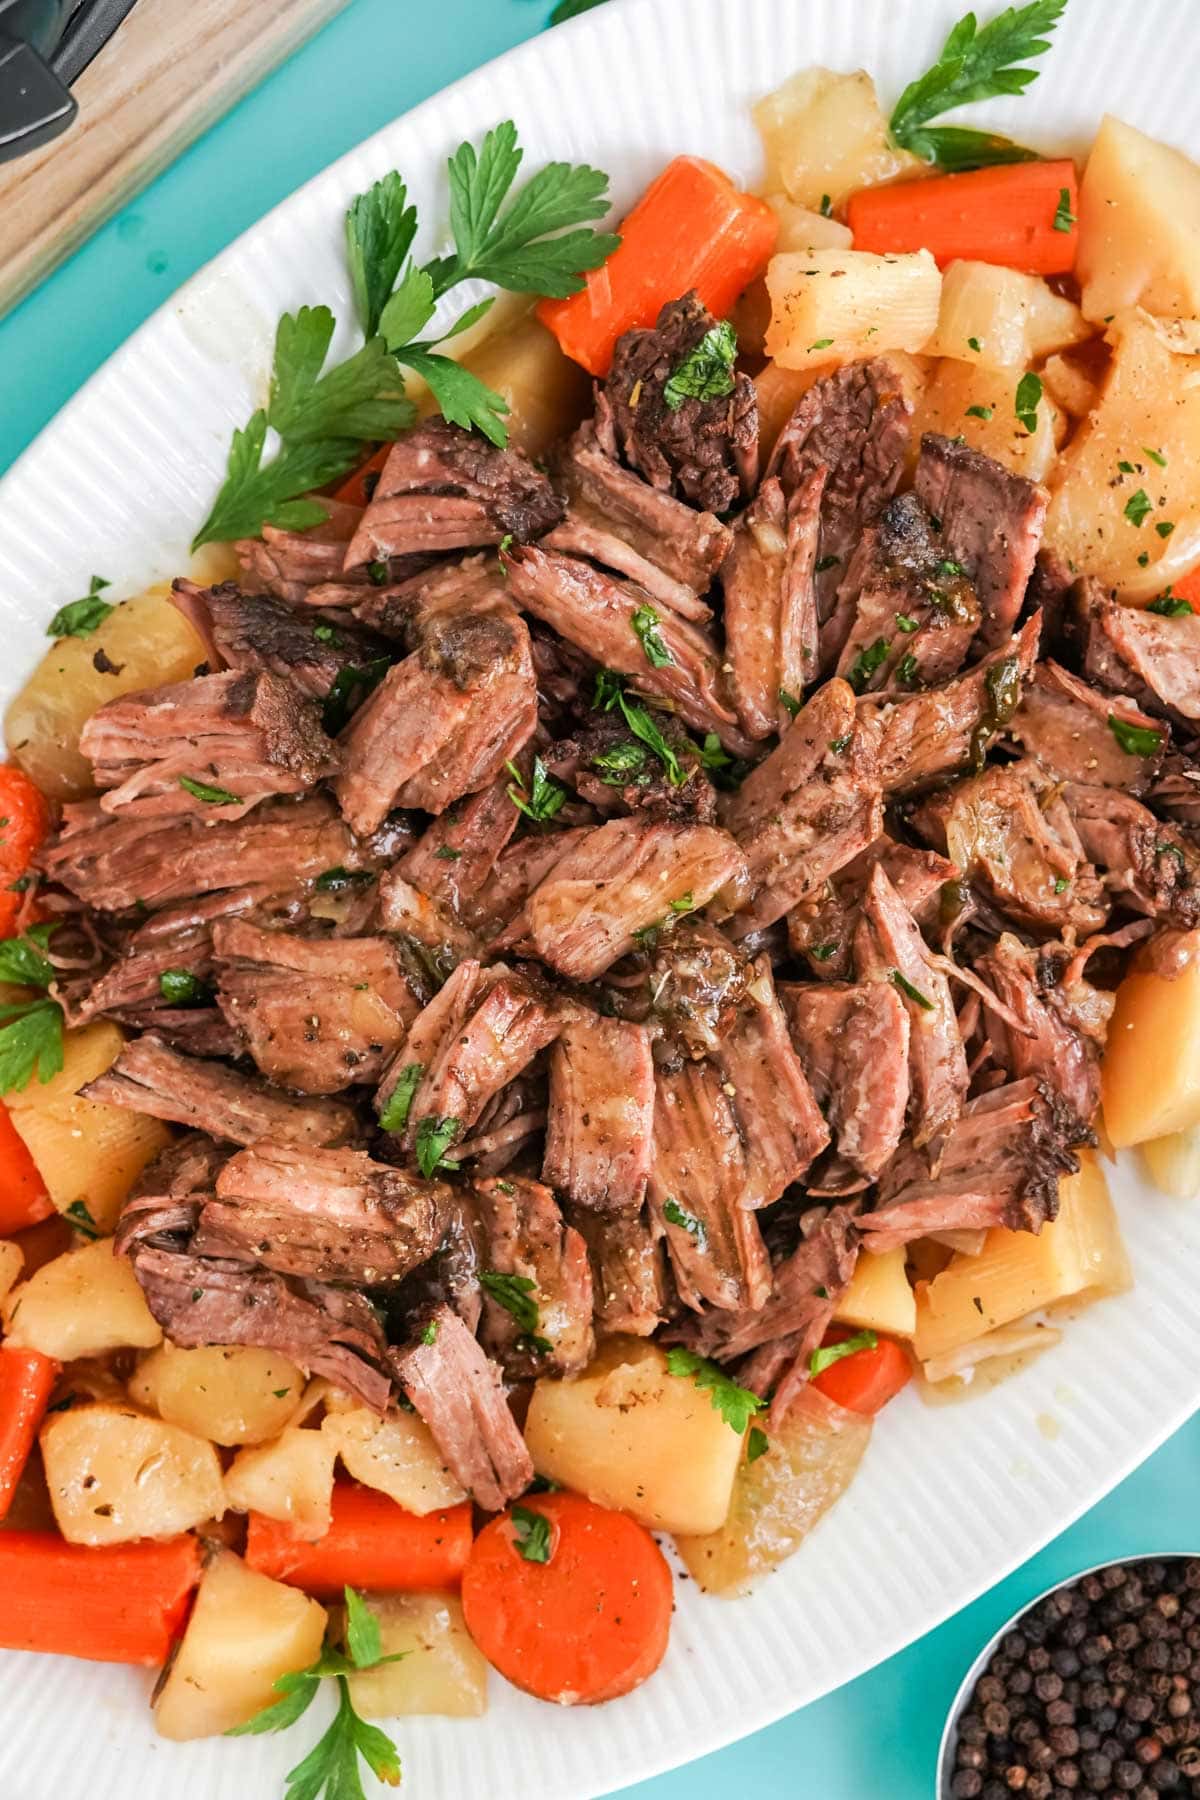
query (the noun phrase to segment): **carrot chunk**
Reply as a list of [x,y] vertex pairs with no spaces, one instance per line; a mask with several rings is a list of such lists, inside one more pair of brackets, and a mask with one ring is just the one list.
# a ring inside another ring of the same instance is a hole
[[417,1591],[457,1588],[471,1547],[472,1516],[469,1502],[422,1516],[408,1513],[382,1492],[341,1481],[334,1486],[331,1530],[314,1543],[298,1538],[286,1523],[250,1513],[245,1560],[251,1568],[320,1597],[339,1595],[346,1585],[376,1591]]
[[13,891],[13,885],[26,875],[34,854],[48,833],[50,818],[48,803],[36,785],[15,765],[0,763],[0,937],[13,935],[25,904],[23,894]]
[[0,1102],[0,1236],[10,1236],[50,1217],[54,1209],[29,1150],[17,1132],[7,1108]]
[[971,259],[1044,275],[1068,273],[1073,269],[1078,245],[1076,173],[1072,161],[1060,161],[1011,164],[858,191],[848,201],[847,218],[857,250],[886,254],[929,250],[941,266],[955,259]]
[[[908,1356],[898,1343],[886,1337],[878,1337],[874,1347],[857,1350],[832,1363],[812,1379],[812,1386],[828,1398],[850,1411],[867,1415],[874,1415],[906,1385],[912,1373]],[[825,1334],[823,1347],[843,1342],[853,1335],[846,1327],[834,1326]]]
[[162,1543],[149,1542],[93,1548],[66,1544],[55,1533],[7,1530],[0,1532],[0,1647],[71,1655],[91,1660],[153,1666],[162,1665],[183,1625],[191,1593],[199,1578],[202,1552],[196,1539],[187,1535]]
[[0,1345],[0,1519],[6,1517],[19,1481],[27,1462],[60,1367],[58,1362],[37,1352]]
[[779,222],[763,201],[738,189],[722,170],[701,158],[682,156],[673,159],[646,191],[620,227],[621,244],[602,266],[586,275],[584,289],[565,299],[543,299],[536,309],[567,355],[597,377],[607,374],[617,338],[628,329],[653,325],[661,306],[693,289],[715,318],[723,318],[749,283],[761,274],[774,247]]
[[363,507],[368,505],[375,483],[369,477],[378,477],[382,470],[393,447],[391,441],[382,445],[349,476],[334,492],[333,498],[338,502]]
[[[651,1534],[634,1520],[568,1492],[557,1492],[533,1497],[487,1525],[475,1541],[462,1580],[462,1600],[467,1627],[483,1655],[508,1680],[536,1697],[560,1704],[595,1704],[629,1693],[657,1669],[667,1648],[673,1600],[670,1570]],[[548,1521],[549,1532],[533,1523],[536,1514]],[[530,1561],[530,1551],[548,1559]]]

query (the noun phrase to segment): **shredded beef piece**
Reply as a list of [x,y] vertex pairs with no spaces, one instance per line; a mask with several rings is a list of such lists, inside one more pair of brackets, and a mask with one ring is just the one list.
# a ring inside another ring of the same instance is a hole
[[85,1097],[199,1129],[216,1138],[249,1145],[265,1138],[302,1147],[341,1144],[357,1134],[357,1122],[352,1108],[330,1100],[301,1100],[288,1097],[259,1080],[238,1073],[219,1063],[181,1056],[148,1034],[125,1044],[111,1067],[80,1090]]
[[650,818],[707,824],[714,822],[717,808],[716,792],[701,765],[695,744],[668,714],[662,714],[660,730],[676,758],[683,778],[672,782],[661,759],[632,735],[618,712],[602,712],[590,714],[573,735],[550,745],[543,758],[547,773],[570,787],[601,814],[643,813]]
[[348,572],[391,557],[443,552],[500,542],[508,534],[523,542],[551,529],[562,518],[563,506],[547,480],[519,451],[498,449],[475,433],[435,417],[395,441],[370,500],[345,553],[344,567]]
[[739,1203],[748,1208],[767,1206],[779,1199],[787,1187],[804,1176],[815,1156],[828,1144],[830,1135],[789,1035],[785,1018],[776,993],[768,956],[756,959],[748,992],[748,1004],[716,1046],[713,1059],[722,1076],[726,1094],[730,1093],[745,1149],[747,1182]]
[[[268,796],[304,793],[336,770],[335,748],[322,730],[315,705],[283,678],[272,673],[227,673],[210,675],[125,695],[100,707],[84,724],[79,748],[92,762],[102,810],[128,817],[167,817],[184,814],[238,819]],[[233,803],[209,800],[183,786],[185,781],[235,796]]]
[[328,513],[325,521],[299,532],[265,524],[260,538],[240,540],[234,546],[247,588],[269,593],[294,604],[304,604],[312,587],[334,580],[344,581],[343,568],[346,549],[362,520],[362,508],[323,496],[320,503]]
[[413,1022],[376,1095],[381,1117],[406,1069],[420,1068],[420,1078],[412,1093],[402,1138],[407,1154],[415,1153],[423,1121],[451,1121],[456,1127],[451,1143],[460,1140],[479,1119],[487,1102],[519,1074],[557,1037],[562,1025],[561,1005],[533,976],[512,972],[500,963],[483,969],[476,960],[462,961],[437,994]]
[[[670,701],[683,721],[697,732],[714,732],[732,755],[748,754],[752,742],[742,734],[727,695],[721,657],[714,640],[696,625],[655,603],[645,588],[617,576],[606,575],[589,563],[533,545],[501,553],[515,601],[596,660],[630,679],[639,692]],[[648,636],[660,648],[653,663],[642,640]]]
[[1068,783],[1061,797],[1087,857],[1105,872],[1108,886],[1131,899],[1141,911],[1185,930],[1200,924],[1200,856],[1189,838],[1177,827],[1159,820],[1140,801],[1112,789]]
[[256,1347],[284,1354],[309,1374],[321,1376],[354,1395],[382,1417],[390,1396],[390,1380],[381,1367],[387,1348],[372,1309],[362,1296],[313,1283],[293,1286],[280,1275],[247,1267],[245,1263],[210,1259],[146,1246],[137,1249],[132,1263],[148,1305],[167,1337],[181,1348],[211,1345]]
[[935,965],[909,909],[904,904],[879,863],[870,875],[855,936],[855,961],[859,980],[889,982],[901,995],[910,1023],[909,1051],[910,1113],[914,1142],[924,1144],[941,1139],[960,1115],[968,1084],[967,1064],[948,980]]
[[544,962],[571,980],[591,981],[641,942],[649,949],[655,940],[645,936],[667,927],[680,912],[702,909],[718,890],[735,886],[744,875],[744,858],[731,837],[714,827],[675,825],[632,818],[614,820],[588,833],[555,864],[530,895],[520,918],[505,935],[513,942],[526,940]]
[[281,1085],[310,1094],[333,1094],[357,1083],[376,1081],[419,1011],[421,1002],[406,975],[398,948],[383,937],[310,937],[262,928],[246,919],[220,920],[212,931],[218,982],[217,1001],[225,1018],[244,1038],[250,1055],[262,1073]]
[[537,1308],[537,1327],[532,1333],[523,1332],[513,1315],[485,1290],[481,1338],[485,1348],[500,1362],[509,1378],[525,1378],[552,1370],[565,1376],[581,1371],[595,1349],[592,1328],[592,1279],[586,1244],[577,1230],[565,1224],[552,1192],[539,1182],[516,1177],[475,1182],[475,1192],[487,1243],[486,1255],[488,1271],[534,1282],[529,1296]]
[[[1168,735],[1164,729],[1128,699],[1101,692],[1050,659],[1039,663],[1023,689],[1021,702],[1008,727],[1009,734],[1041,764],[1061,779],[1114,787],[1142,794],[1154,780]],[[1137,733],[1151,732],[1159,747],[1151,754],[1124,747],[1117,734],[1124,729],[1126,742],[1141,743]]]
[[497,781],[455,804],[436,818],[396,866],[401,876],[457,919],[464,906],[488,880],[499,856],[516,829],[520,816],[509,791],[515,783],[506,770]]
[[766,475],[779,475],[790,488],[797,489],[805,476],[823,467],[827,474],[822,497],[819,553],[815,574],[818,615],[823,626],[835,611],[852,610],[856,595],[843,600],[838,592],[863,531],[899,485],[909,450],[913,407],[903,372],[884,357],[847,365],[817,380],[801,398],[778,438]]
[[909,1097],[910,1017],[900,993],[894,985],[873,981],[857,984],[781,985],[779,990],[803,1067],[834,1138],[840,1168],[825,1170],[819,1180],[809,1179],[809,1191],[849,1191],[877,1179],[896,1150],[903,1133]]
[[[918,496],[907,492],[888,501],[855,550],[841,588],[838,614],[822,640],[822,660],[860,692],[880,691],[905,692],[939,685],[959,672],[982,617],[974,589],[947,552]],[[857,595],[852,608],[847,604],[851,593]]]
[[720,1071],[712,1062],[687,1063],[676,1073],[658,1071],[652,1170],[648,1187],[649,1213],[655,1229],[665,1240],[678,1292],[685,1305],[700,1311],[705,1304],[731,1311],[761,1307],[771,1287],[770,1263],[754,1212],[744,1203],[751,1186],[747,1155],[734,1108]]
[[885,793],[912,792],[941,777],[982,762],[988,742],[1007,724],[1019,702],[1022,682],[1029,677],[1037,656],[1041,616],[1034,614],[1014,638],[945,686],[899,699],[866,696],[857,703],[861,723],[877,728],[879,775]]
[[[1013,1029],[994,1012],[987,1015],[987,1031],[993,1055],[1014,1081],[1030,1076],[1059,1093],[1081,1121],[1093,1118],[1100,1101],[1100,1042],[1075,1026],[1070,1001],[1055,985],[1044,989],[1039,978],[1039,957],[1008,933],[1001,936],[994,949],[975,964],[977,973],[1015,1015],[1025,1032]],[[1112,997],[1091,989],[1093,1012],[1097,1001],[1111,1009]]]
[[114,1236],[114,1252],[123,1255],[133,1254],[139,1245],[150,1244],[163,1249],[182,1249],[194,1229],[202,1199],[213,1193],[220,1170],[233,1152],[200,1132],[189,1132],[162,1149],[140,1173],[124,1202]]
[[344,668],[361,668],[391,655],[386,640],[341,620],[334,626],[271,595],[244,593],[235,582],[225,582],[206,589],[183,578],[172,583],[172,601],[202,637],[211,665],[249,673],[265,671],[288,679],[303,695],[323,700]]
[[902,900],[922,926],[937,925],[942,888],[959,877],[958,868],[943,855],[898,842],[884,833],[835,875],[823,889],[795,907],[788,915],[788,934],[791,950],[808,958],[812,974],[827,979],[842,980],[851,973],[853,932],[871,870],[880,863]]
[[732,1030],[741,1010],[745,1007],[753,969],[750,959],[718,928],[701,919],[689,918],[674,930],[660,937],[651,956],[648,978],[650,1014],[693,1059],[715,1053],[722,1039]]
[[164,822],[153,819],[110,817],[93,800],[64,807],[64,824],[39,854],[39,864],[48,879],[59,882],[87,905],[102,911],[117,911],[139,905],[154,906],[220,890],[264,883],[277,888],[282,880],[298,884],[333,868],[362,870],[370,859],[366,846],[358,844],[325,795],[314,795],[301,801],[265,802],[244,819],[231,822],[190,817]]
[[793,709],[818,672],[818,622],[815,578],[820,524],[820,505],[827,472],[822,468],[804,474],[797,484],[786,486],[779,476],[769,476],[735,526],[733,542],[722,571],[730,684],[743,725],[749,737],[760,739],[786,729]]
[[1036,1232],[1057,1214],[1059,1177],[1080,1167],[1072,1146],[1089,1141],[1090,1133],[1059,1094],[1031,1077],[990,1090],[970,1101],[933,1160],[915,1146],[898,1153],[879,1184],[877,1209],[859,1220],[867,1248],[881,1252],[935,1232],[996,1227]]
[[1135,606],[1122,605],[1104,596],[1097,601],[1101,628],[1113,652],[1169,715],[1195,723],[1200,720],[1200,615],[1193,611],[1163,616]]
[[506,1402],[499,1371],[458,1316],[443,1304],[435,1310],[420,1341],[389,1354],[393,1369],[415,1407],[431,1431],[443,1460],[457,1479],[484,1511],[497,1512],[527,1489],[534,1476],[532,1460]]
[[979,643],[989,651],[1004,644],[1015,626],[1038,551],[1049,498],[1046,490],[971,447],[948,438],[929,433],[923,437],[914,479],[916,492],[940,527],[945,556],[958,564],[975,587],[983,613]]
[[419,649],[391,668],[361,707],[340,740],[344,766],[335,786],[340,805],[356,832],[373,832],[393,806],[416,807],[439,814],[461,796],[487,787],[536,730],[537,721],[536,685],[527,630],[496,582],[485,599],[473,598],[461,614],[442,609],[421,622]]
[[644,1212],[603,1215],[588,1208],[576,1208],[567,1203],[566,1216],[587,1244],[591,1266],[595,1321],[601,1332],[649,1337],[665,1318],[665,1282],[662,1247],[648,1223]]
[[477,935],[464,927],[438,902],[430,898],[402,876],[398,869],[391,869],[380,880],[378,921],[383,928],[403,938],[419,959],[425,960],[438,979],[444,979],[464,957],[476,957],[482,953]]
[[522,837],[510,843],[499,856],[491,874],[481,888],[462,904],[463,915],[470,928],[491,939],[493,951],[506,943],[511,928],[514,942],[520,937],[519,917],[528,898],[559,862],[579,846],[589,834],[587,828],[581,827]]
[[611,413],[611,430],[622,456],[656,488],[679,493],[692,504],[719,514],[753,491],[758,475],[758,400],[753,382],[741,373],[731,375],[731,392],[705,400],[689,396],[674,405],[665,393],[672,375],[717,323],[693,291],[661,307],[654,329],[631,329],[618,338],[598,409]]
[[369,1287],[397,1281],[430,1257],[441,1239],[451,1192],[443,1182],[418,1180],[353,1149],[305,1149],[263,1141],[231,1157],[218,1174],[214,1198],[203,1203],[191,1248],[195,1255],[253,1262],[287,1275]]
[[737,938],[770,925],[812,894],[878,837],[883,825],[882,798],[877,780],[873,737],[857,720],[853,692],[846,683],[835,679],[821,687],[793,721],[777,748],[746,777],[739,790],[723,804],[724,823],[745,852],[750,878],[750,904],[726,909],[737,912],[728,929]]
[[544,1179],[578,1206],[606,1213],[637,1211],[642,1205],[650,1167],[655,1094],[650,1032],[638,1024],[603,1018],[585,1007],[571,1008],[550,1056],[550,1101],[543,1169]]

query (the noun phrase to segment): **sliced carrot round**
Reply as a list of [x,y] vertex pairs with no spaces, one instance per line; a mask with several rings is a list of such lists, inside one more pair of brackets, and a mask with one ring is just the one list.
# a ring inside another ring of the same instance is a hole
[[39,789],[20,769],[11,764],[0,764],[0,936],[11,935],[15,930],[24,903],[21,894],[13,890],[13,884],[25,875],[34,855],[48,832],[50,820],[49,806]]
[[[568,1492],[534,1496],[488,1525],[475,1540],[462,1581],[462,1603],[469,1632],[488,1661],[513,1684],[539,1698],[565,1705],[598,1703],[629,1693],[658,1668],[667,1647],[673,1602],[670,1570],[651,1534],[634,1520]],[[548,1561],[529,1560],[526,1553],[538,1543],[527,1515],[537,1513],[549,1522]]]

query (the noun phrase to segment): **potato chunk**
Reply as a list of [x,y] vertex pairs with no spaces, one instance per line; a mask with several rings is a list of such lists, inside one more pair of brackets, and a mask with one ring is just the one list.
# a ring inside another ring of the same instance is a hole
[[64,1363],[125,1348],[150,1349],[162,1341],[162,1332],[148,1308],[128,1260],[116,1256],[110,1239],[100,1239],[52,1259],[9,1293],[2,1304],[6,1341],[17,1347],[35,1349]]
[[838,1321],[877,1331],[890,1336],[912,1337],[916,1322],[915,1296],[907,1278],[905,1249],[900,1247],[881,1254],[864,1251],[859,1255],[851,1281],[838,1303],[835,1316]]
[[885,256],[836,248],[773,256],[765,275],[773,312],[766,338],[766,353],[785,368],[802,369],[890,350],[921,351],[937,324],[942,276],[928,251]]
[[913,440],[918,445],[921,433],[928,431],[965,439],[968,444],[1026,478],[1039,481],[1047,476],[1056,458],[1056,441],[1065,431],[1065,421],[1048,393],[1044,393],[1037,408],[1035,431],[1031,434],[1017,417],[1015,401],[1022,369],[989,369],[946,358],[939,362],[927,383],[917,409]]
[[1200,1192],[1200,1126],[1187,1129],[1145,1142],[1141,1147],[1141,1154],[1151,1179],[1159,1191],[1175,1198],[1192,1199]]
[[858,189],[925,172],[926,164],[894,145],[870,76],[862,70],[842,75],[819,66],[798,72],[754,106],[754,119],[762,138],[767,164],[767,189],[782,189],[793,202],[818,212],[825,196],[834,207]]
[[1103,121],[1093,143],[1079,191],[1079,240],[1076,272],[1082,288],[1082,309],[1088,318],[1100,321],[1135,303],[1160,316],[1193,317],[1200,314],[1200,167],[1187,156],[1108,114]]
[[942,1357],[1001,1326],[1063,1300],[1121,1292],[1131,1284],[1129,1265],[1103,1173],[1093,1153],[1084,1151],[1079,1172],[1060,1180],[1058,1217],[1036,1235],[997,1228],[989,1231],[983,1251],[975,1256],[955,1255],[942,1273],[928,1283],[918,1284],[915,1353],[923,1363]]
[[[1136,310],[1118,315],[1109,332],[1114,352],[1097,407],[1079,428],[1057,463],[1045,532],[1047,544],[1079,571],[1093,574],[1131,600],[1150,599],[1200,561],[1200,356],[1179,352],[1149,316]],[[1157,530],[1159,524],[1173,527],[1165,537]]]
[[383,1655],[401,1653],[405,1660],[350,1676],[351,1696],[358,1711],[365,1717],[381,1718],[426,1714],[461,1717],[478,1717],[487,1711],[487,1662],[468,1634],[458,1596],[442,1593],[366,1595],[367,1604],[379,1621]]
[[260,1443],[278,1435],[296,1411],[304,1394],[305,1378],[297,1366],[276,1353],[249,1347],[201,1347],[186,1349],[165,1342],[139,1365],[128,1385],[134,1401],[170,1421],[226,1447]]
[[1019,372],[1051,352],[1063,349],[1094,335],[1075,303],[1054,293],[1041,278],[990,264],[964,260],[951,262],[944,271],[937,327],[925,347],[927,354],[942,356],[986,368],[1018,368]]
[[93,1546],[125,1542],[140,1538],[168,1538],[224,1513],[224,1499],[220,1462],[213,1446],[201,1438],[126,1406],[95,1402],[49,1414],[39,1436],[48,1489],[59,1529],[68,1542]]
[[280,1697],[273,1686],[280,1677],[309,1667],[319,1656],[328,1619],[324,1608],[297,1590],[248,1568],[238,1556],[227,1550],[219,1552],[205,1570],[183,1639],[155,1703],[155,1725],[162,1737],[182,1741],[220,1734],[247,1722]]
[[1200,1126],[1200,931],[1178,939],[1176,973],[1136,961],[1118,988],[1101,1070],[1104,1118],[1112,1145],[1119,1149]]
[[478,344],[465,351],[459,361],[507,402],[511,412],[506,420],[510,446],[536,458],[576,425],[590,405],[590,382],[585,372],[563,352],[552,332],[530,311],[527,315],[487,333]]
[[336,1446],[323,1430],[288,1428],[271,1442],[241,1449],[225,1475],[225,1488],[228,1504],[237,1511],[254,1511],[291,1524],[298,1535],[314,1541],[329,1531],[332,1515],[332,1495]]
[[[146,687],[187,679],[206,653],[197,632],[173,606],[164,585],[119,606],[89,637],[56,640],[11,702],[5,716],[5,736],[10,757],[54,800],[69,800],[92,791],[91,767],[77,746],[84,721],[106,701]],[[119,673],[102,673],[95,665],[100,652],[101,667],[119,665]]]
[[322,1427],[349,1474],[359,1482],[386,1494],[411,1513],[422,1515],[456,1504],[466,1498],[466,1492],[448,1471],[423,1420],[412,1414],[400,1413],[382,1420],[364,1406],[328,1411]]
[[717,1529],[726,1517],[742,1441],[691,1378],[670,1375],[663,1350],[641,1339],[613,1338],[581,1376],[565,1381],[542,1379],[536,1384],[524,1432],[537,1471],[601,1504],[625,1512],[650,1528],[703,1533]]
[[870,1439],[872,1419],[844,1409],[809,1387],[791,1407],[782,1426],[769,1434],[768,1449],[752,1462],[744,1460],[739,1467],[726,1523],[709,1535],[676,1535],[676,1547],[690,1574],[706,1592],[737,1595],[789,1557],[849,1485]]
[[55,1207],[62,1213],[81,1204],[101,1231],[111,1231],[133,1182],[150,1160],[171,1140],[169,1128],[157,1119],[82,1097],[78,1090],[105,1071],[118,1056],[125,1036],[111,1021],[99,1020],[64,1034],[63,1068],[47,1083],[32,1082],[6,1098],[14,1124],[30,1152]]

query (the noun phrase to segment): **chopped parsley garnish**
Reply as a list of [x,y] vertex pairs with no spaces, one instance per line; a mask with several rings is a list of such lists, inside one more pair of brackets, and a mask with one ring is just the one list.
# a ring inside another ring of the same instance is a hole
[[322,713],[323,730],[331,737],[338,735],[356,709],[379,684],[391,665],[391,658],[382,656],[363,666],[347,664],[339,671],[325,697]]
[[339,646],[341,641],[333,627],[322,623],[313,627],[313,636],[316,641],[330,644],[335,647]]
[[739,1386],[714,1363],[685,1348],[670,1348],[667,1353],[668,1372],[675,1376],[693,1379],[697,1389],[710,1394],[713,1407],[740,1437],[755,1414],[763,1409],[766,1402],[757,1395]]
[[770,1443],[767,1435],[758,1425],[753,1425],[750,1429],[747,1440],[746,1458],[747,1464],[752,1464],[769,1451]]
[[1053,219],[1053,230],[1060,232],[1069,232],[1077,222],[1076,216],[1071,209],[1071,198],[1069,189],[1064,187],[1059,190],[1058,202]]
[[1055,878],[1054,884],[1054,893],[1061,894],[1065,892],[1070,884],[1069,878],[1061,875]]
[[879,637],[857,656],[848,673],[847,679],[856,692],[863,691],[874,672],[885,662],[889,651],[889,645],[886,639]]
[[452,1116],[438,1117],[431,1115],[421,1118],[417,1126],[415,1144],[416,1159],[422,1175],[429,1179],[439,1170],[457,1170],[459,1163],[446,1158],[445,1153],[461,1134],[461,1120]]
[[891,117],[891,133],[898,144],[925,160],[952,171],[1035,158],[1035,153],[993,133],[961,127],[930,127],[928,121],[966,103],[1023,92],[1039,72],[1021,65],[1049,50],[1049,38],[1065,8],[1066,0],[1032,0],[1031,4],[1007,8],[981,28],[973,12],[967,12],[951,30],[934,65],[903,91]]
[[510,761],[505,766],[514,779],[507,789],[509,797],[520,812],[534,822],[539,824],[547,822],[555,816],[566,800],[566,789],[548,774],[540,757],[535,757],[528,789],[516,765]]
[[395,1788],[401,1781],[401,1766],[395,1744],[382,1730],[362,1719],[354,1709],[347,1675],[401,1660],[408,1652],[383,1655],[379,1621],[355,1589],[345,1586],[347,1656],[327,1643],[310,1668],[279,1676],[272,1686],[282,1697],[225,1735],[254,1735],[287,1729],[304,1716],[326,1676],[336,1679],[339,1701],[333,1721],[308,1755],[287,1775],[287,1800],[357,1800],[363,1793],[358,1765],[360,1757],[379,1780]]
[[687,890],[684,894],[669,902],[670,912],[677,914],[681,914],[689,912],[695,909],[695,900],[692,890]]
[[803,702],[781,686],[778,691],[778,699],[791,718],[795,719],[801,710]]
[[439,1322],[435,1318],[426,1324],[420,1335],[420,1340],[423,1345],[432,1345],[437,1341],[439,1326]]
[[491,1298],[512,1316],[529,1347],[541,1354],[549,1353],[553,1347],[549,1341],[538,1335],[540,1321],[536,1298],[536,1285],[532,1278],[482,1269],[479,1274],[480,1283]]
[[669,1197],[663,1205],[663,1216],[667,1221],[688,1233],[695,1241],[699,1249],[704,1250],[707,1243],[707,1235],[701,1220],[683,1208],[675,1198]]
[[462,858],[462,851],[444,844],[437,848],[434,854],[437,859],[447,861],[456,861]]
[[340,892],[348,889],[369,886],[375,878],[371,872],[366,870],[351,871],[341,866],[335,866],[318,875],[314,884],[315,890],[323,892]]
[[65,605],[56,612],[47,626],[47,634],[56,640],[66,637],[85,637],[91,635],[114,610],[113,605],[98,597],[102,591],[112,585],[109,581],[96,575],[91,575],[88,596]]
[[735,384],[733,370],[737,352],[737,338],[732,324],[726,320],[711,327],[673,369],[663,389],[663,400],[669,410],[677,412],[687,399],[705,401],[725,397],[733,391]]
[[1033,372],[1026,372],[1021,378],[1016,390],[1014,406],[1016,417],[1030,435],[1036,433],[1038,409],[1043,393],[1043,384],[1041,378]]
[[819,962],[829,961],[837,953],[839,946],[836,940],[813,945],[809,947],[808,954],[815,960]]
[[1158,858],[1169,857],[1176,861],[1179,868],[1186,871],[1187,865],[1187,860],[1181,848],[1177,845],[1164,841],[1158,841],[1155,846],[1155,854]]
[[372,561],[367,566],[367,572],[369,580],[373,585],[380,586],[385,585],[388,581],[390,572],[388,563],[384,561]]
[[833,345],[834,339],[830,337],[816,340],[811,343],[808,347],[809,352],[817,351],[829,348]]
[[513,1504],[510,1514],[514,1528],[514,1545],[521,1557],[530,1562],[545,1564],[551,1560],[551,1527],[549,1519],[543,1514],[521,1504]]
[[824,193],[821,197],[819,209],[821,216],[828,218],[832,216],[832,206],[831,197],[828,193]]
[[403,1129],[407,1123],[412,1102],[424,1072],[424,1063],[414,1062],[404,1066],[379,1116],[380,1129],[390,1132],[397,1132]]
[[967,340],[968,346],[974,353],[980,353],[982,349],[982,344],[980,339],[976,336],[970,336]]
[[1158,521],[1155,526],[1155,531],[1160,537],[1165,539],[1171,535],[1176,527],[1173,521]]
[[1162,733],[1158,730],[1133,724],[1119,718],[1115,713],[1110,713],[1107,720],[1108,726],[1121,749],[1127,754],[1146,757],[1156,756],[1160,750],[1162,742]]
[[178,779],[180,786],[188,793],[203,803],[220,807],[243,804],[241,797],[224,788],[206,783],[182,774]]
[[210,1000],[212,996],[210,987],[187,968],[176,967],[163,970],[159,977],[159,989],[161,997],[171,1005],[186,1006]]
[[1139,488],[1128,500],[1123,510],[1124,517],[1137,528],[1141,527],[1152,508],[1152,503],[1144,489]]
[[64,1209],[64,1215],[83,1236],[93,1241],[104,1235],[84,1201],[78,1199]]
[[825,555],[817,560],[814,566],[814,572],[819,574],[839,565],[841,559],[836,555]]
[[905,977],[899,969],[893,968],[891,972],[891,982],[906,996],[924,1009],[930,1011],[934,1010],[934,1003],[924,993]]
[[663,764],[670,784],[677,787],[685,784],[690,772],[684,767],[645,706],[627,696],[621,677],[610,670],[602,669],[597,676],[593,705],[597,710],[612,711],[615,707],[619,709],[630,732],[653,752]]
[[631,618],[631,626],[641,645],[647,661],[653,667],[658,668],[673,664],[674,658],[662,638],[660,614],[651,606],[643,605],[636,609]]
[[1148,603],[1146,610],[1159,616],[1172,617],[1193,614],[1195,609],[1189,601],[1181,597],[1174,596],[1169,589]]
[[990,421],[995,411],[991,406],[980,404],[974,404],[965,409],[965,416],[977,418],[985,422]]
[[1167,466],[1167,459],[1166,455],[1159,451],[1148,446],[1142,446],[1143,452],[1152,463],[1159,467],[1163,467]]
[[874,1350],[878,1345],[877,1333],[867,1328],[838,1343],[820,1347],[812,1352],[809,1366],[811,1376],[816,1377],[837,1361],[864,1350]]
[[592,765],[610,785],[624,786],[643,772],[647,758],[647,751],[644,746],[632,740],[615,746],[591,758]]
[[904,656],[896,667],[895,676],[899,685],[908,688],[913,686],[919,674],[919,665],[916,655],[910,652]]
[[895,618],[896,625],[901,632],[908,634],[916,632],[919,628],[919,621],[904,613],[896,613]]
[[1143,551],[1138,554],[1137,560],[1139,567],[1148,567],[1150,560],[1150,556],[1148,551]]
[[848,733],[829,741],[829,750],[835,754],[842,754],[849,747],[852,740],[853,733]]

